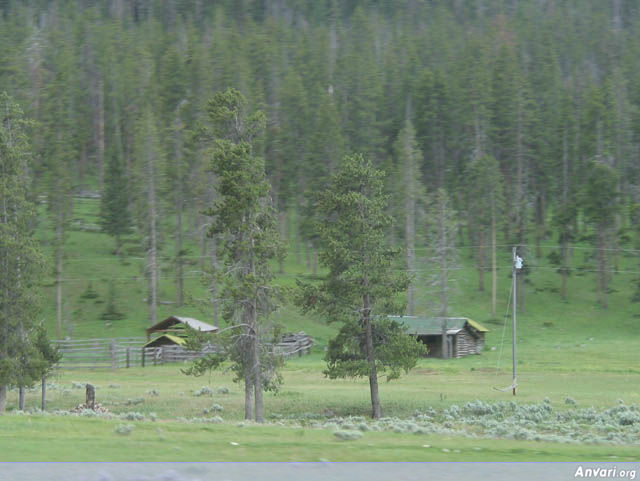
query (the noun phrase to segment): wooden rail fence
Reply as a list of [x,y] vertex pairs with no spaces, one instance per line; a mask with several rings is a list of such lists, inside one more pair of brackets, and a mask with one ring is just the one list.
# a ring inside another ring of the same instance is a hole
[[[57,365],[58,369],[98,369],[103,368],[112,369],[127,368],[136,366],[155,365],[193,360],[215,352],[220,352],[220,348],[215,345],[210,345],[199,351],[189,351],[180,346],[175,345],[143,348],[147,340],[143,337],[130,337],[126,338],[69,340],[51,341],[63,356]],[[280,342],[272,347],[273,351],[285,357],[297,355],[301,356],[310,352],[313,341],[311,337],[302,332],[293,334],[286,334]]]
[[147,340],[143,337],[130,337],[126,338],[112,338],[52,341],[62,355],[57,367],[61,369],[90,369],[109,368],[114,369],[141,365],[142,355],[142,347]]

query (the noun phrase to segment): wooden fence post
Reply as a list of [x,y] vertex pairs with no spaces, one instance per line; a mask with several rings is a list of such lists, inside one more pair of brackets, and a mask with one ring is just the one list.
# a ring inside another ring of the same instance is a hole
[[112,369],[116,369],[117,368],[116,351],[116,346],[115,339],[111,341],[110,349],[111,355]]
[[142,347],[141,354],[141,363],[142,367],[145,367],[145,347]]
[[24,410],[25,396],[25,388],[21,386],[20,388],[19,386],[19,410],[22,411]]
[[86,384],[86,402],[85,404],[86,408],[94,410],[95,406],[95,388],[94,386],[90,384]]
[[46,376],[43,376],[42,379],[42,402],[41,407],[42,405],[42,411],[45,411],[46,409]]
[[128,346],[126,349],[126,368],[130,368],[130,349]]

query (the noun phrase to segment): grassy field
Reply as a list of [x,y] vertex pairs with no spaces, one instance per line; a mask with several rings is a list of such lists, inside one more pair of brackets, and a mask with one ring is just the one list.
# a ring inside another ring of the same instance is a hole
[[49,419],[35,416],[6,419],[0,424],[0,442],[3,446],[0,460],[5,461],[305,461],[514,461],[638,461],[637,447],[625,446],[586,446],[522,441],[474,439],[465,438],[378,432],[367,433],[358,441],[339,441],[330,431],[272,426],[237,426],[225,424],[192,426],[173,422],[136,422],[131,434],[124,436],[114,433],[114,422],[95,419],[78,419],[71,423],[67,418]]
[[[268,393],[264,401],[268,425],[242,424],[243,392],[224,371],[199,378],[183,376],[179,365],[100,371],[63,371],[50,378],[48,412],[67,411],[84,401],[84,382],[97,385],[97,400],[111,412],[111,418],[16,413],[17,392],[9,393],[8,415],[0,417],[0,459],[6,461],[170,460],[177,461],[247,460],[416,461],[637,460],[640,442],[640,373],[637,305],[630,302],[639,263],[635,251],[621,252],[619,273],[611,273],[610,309],[598,307],[590,251],[585,244],[574,250],[574,274],[569,281],[569,302],[562,302],[558,293],[559,277],[545,256],[553,248],[543,247],[544,256],[524,255],[531,272],[527,282],[525,308],[519,315],[517,405],[509,405],[513,395],[493,389],[511,384],[511,330],[508,315],[510,250],[505,246],[499,253],[498,318],[489,315],[490,293],[477,291],[477,276],[467,248],[460,248],[460,268],[456,271],[457,289],[452,298],[450,315],[471,317],[491,329],[487,336],[487,349],[482,355],[453,360],[423,359],[409,375],[380,387],[383,413],[389,420],[379,426],[364,420],[371,410],[366,380],[327,380],[323,375],[323,350],[336,329],[317,317],[303,315],[294,307],[286,304],[274,317],[290,331],[306,331],[317,341],[311,356],[289,360],[283,372],[284,382],[279,394]],[[74,228],[68,239],[65,266],[63,335],[75,338],[141,336],[148,325],[143,253],[135,236],[126,241],[126,257],[117,260],[111,253],[114,241],[86,226],[97,223],[98,202],[84,199],[76,202]],[[190,239],[185,283],[189,304],[181,309],[162,303],[158,318],[173,314],[192,316],[212,323],[210,313],[200,307],[207,291],[200,281],[202,267],[198,239]],[[160,299],[171,303],[175,295],[172,262],[172,238],[164,238]],[[298,256],[293,243],[278,282],[291,286],[298,276],[309,275],[304,251]],[[55,334],[54,285],[50,277],[45,280],[43,315],[50,334]],[[116,307],[127,317],[107,324],[98,317],[105,307],[110,282],[116,286]],[[426,264],[418,277],[418,314],[428,314],[432,294],[427,286],[429,273]],[[476,402],[500,410],[490,415],[470,415]],[[333,433],[357,429],[363,437],[350,441],[339,440]],[[27,408],[39,407],[40,389],[27,392]],[[48,253],[53,232],[43,228],[38,233]],[[89,283],[99,295],[95,300],[81,298]],[[205,386],[212,391],[212,395],[195,395]]]
[[[230,374],[217,372],[198,378],[182,375],[179,364],[153,367],[95,371],[62,371],[49,381],[48,409],[69,410],[84,401],[84,383],[89,382],[97,386],[97,399],[115,413],[137,411],[147,414],[154,411],[160,419],[197,416],[213,402],[223,405],[225,420],[240,421],[243,415],[243,390],[241,385],[234,383]],[[489,361],[480,356],[457,360],[422,360],[414,370],[398,380],[380,384],[384,416],[406,417],[429,407],[444,408],[452,404],[461,404],[478,399],[488,402],[512,401],[513,395],[492,388],[508,381],[506,372],[497,376]],[[368,380],[330,380],[322,375],[324,365],[318,354],[310,356],[289,361],[283,372],[284,383],[278,393],[267,393],[265,403],[267,416],[301,416],[313,413],[329,416],[368,416],[370,411]],[[555,371],[539,372],[523,368],[519,381],[520,386],[516,400],[521,403],[540,403],[547,397],[557,406],[562,406],[567,397],[575,399],[579,406],[603,408],[614,405],[621,399],[628,405],[640,404],[640,373]],[[27,392],[27,406],[39,407],[40,388]],[[210,396],[197,396],[193,394],[206,386],[215,392]],[[17,398],[9,398],[9,409],[15,409]],[[228,388],[229,394],[219,394],[214,391],[220,388]],[[145,400],[139,404],[131,403],[140,398]]]
[[[15,413],[16,392],[11,394],[11,411],[0,419],[1,460],[78,461],[104,460],[115,461],[157,460],[190,461],[250,460],[257,461],[315,461],[323,459],[334,461],[390,461],[499,460],[503,461],[562,460],[639,460],[640,423],[622,427],[636,442],[625,443],[605,441],[596,445],[586,445],[570,440],[555,442],[518,439],[508,432],[496,436],[475,434],[474,421],[467,421],[465,435],[454,432],[394,432],[394,425],[423,412],[436,411],[438,429],[448,425],[443,416],[453,405],[461,406],[479,399],[492,406],[513,400],[512,394],[492,390],[497,378],[482,355],[456,361],[423,360],[408,376],[381,386],[381,395],[388,428],[381,432],[367,429],[358,440],[342,441],[333,434],[347,425],[332,425],[337,419],[373,424],[366,420],[370,409],[367,384],[363,381],[332,381],[322,377],[322,359],[317,354],[289,362],[284,372],[284,386],[278,394],[267,394],[265,401],[268,422],[264,427],[242,422],[243,393],[227,374],[217,373],[199,378],[187,377],[180,373],[179,366],[164,366],[106,371],[85,371],[63,372],[50,381],[48,411],[68,410],[83,402],[85,381],[97,385],[97,400],[115,416],[111,419]],[[640,373],[551,371],[547,373],[523,369],[518,405],[539,407],[546,397],[558,415],[593,407],[601,412],[618,404],[620,398],[628,407],[640,403],[637,387],[640,381]],[[27,393],[27,406],[39,406],[40,391],[36,389]],[[116,430],[123,426],[135,426],[129,435],[118,434]],[[573,430],[589,433],[590,426],[569,424]],[[195,395],[207,386],[212,394]],[[568,397],[576,401],[576,405],[565,404]],[[219,410],[206,413],[215,404]]]

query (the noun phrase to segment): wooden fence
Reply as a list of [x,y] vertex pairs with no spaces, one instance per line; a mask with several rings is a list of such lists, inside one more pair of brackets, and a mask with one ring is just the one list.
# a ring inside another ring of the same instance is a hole
[[64,340],[52,341],[62,355],[57,367],[61,369],[92,369],[107,368],[114,369],[142,364],[142,347],[147,340],[143,337],[129,337],[127,338]]
[[[180,346],[175,345],[143,348],[147,340],[143,337],[130,337],[128,338],[98,339],[51,341],[63,356],[57,366],[60,369],[94,369],[107,368],[114,369],[188,361],[202,357],[215,352],[220,352],[220,347],[211,344],[199,351],[189,351]],[[293,334],[286,334],[280,343],[273,346],[273,351],[285,357],[308,354],[313,344],[311,337],[302,332]]]
[[[187,361],[199,358],[215,352],[222,352],[220,347],[213,345],[209,345],[201,351],[189,351],[178,345],[171,345],[169,346],[151,347],[145,348],[142,363],[143,366],[151,364],[155,365],[174,362],[180,362]],[[276,344],[272,347],[272,351],[284,357],[290,357],[296,355],[301,356],[305,354],[309,354],[314,340],[303,332],[284,335],[280,343]]]

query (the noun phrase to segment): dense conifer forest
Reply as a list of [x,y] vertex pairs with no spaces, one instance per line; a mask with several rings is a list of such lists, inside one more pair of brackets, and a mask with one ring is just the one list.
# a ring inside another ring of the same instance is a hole
[[[388,230],[389,242],[406,250],[406,270],[415,271],[416,249],[431,249],[441,267],[455,246],[471,246],[480,291],[493,289],[492,311],[495,316],[495,246],[518,245],[548,259],[558,270],[558,296],[568,298],[575,242],[592,245],[599,303],[606,308],[611,270],[617,268],[620,248],[633,248],[639,233],[640,133],[640,18],[636,3],[629,0],[454,0],[315,0],[200,0],[0,1],[0,91],[7,91],[33,123],[29,132],[33,154],[30,196],[47,210],[39,219],[55,249],[54,276],[57,280],[58,333],[61,337],[62,297],[66,242],[78,196],[101,196],[101,230],[114,238],[114,254],[120,254],[122,237],[138,232],[141,251],[147,258],[152,321],[159,254],[170,245],[179,306],[184,302],[184,239],[198,239],[203,255],[215,256],[215,241],[206,237],[210,220],[202,214],[216,200],[215,177],[210,168],[210,150],[216,136],[208,124],[208,101],[214,93],[235,87],[247,98],[247,116],[261,110],[266,116],[264,135],[255,136],[253,152],[264,159],[280,233],[308,255],[310,267],[317,268],[317,197],[347,154],[362,154],[386,173],[385,188],[391,199],[389,214],[396,220]],[[453,227],[437,230],[438,219],[454,219]],[[443,309],[446,314],[446,279],[440,279]],[[409,288],[409,312],[413,312],[413,289]],[[541,242],[557,246],[542,253]]]

